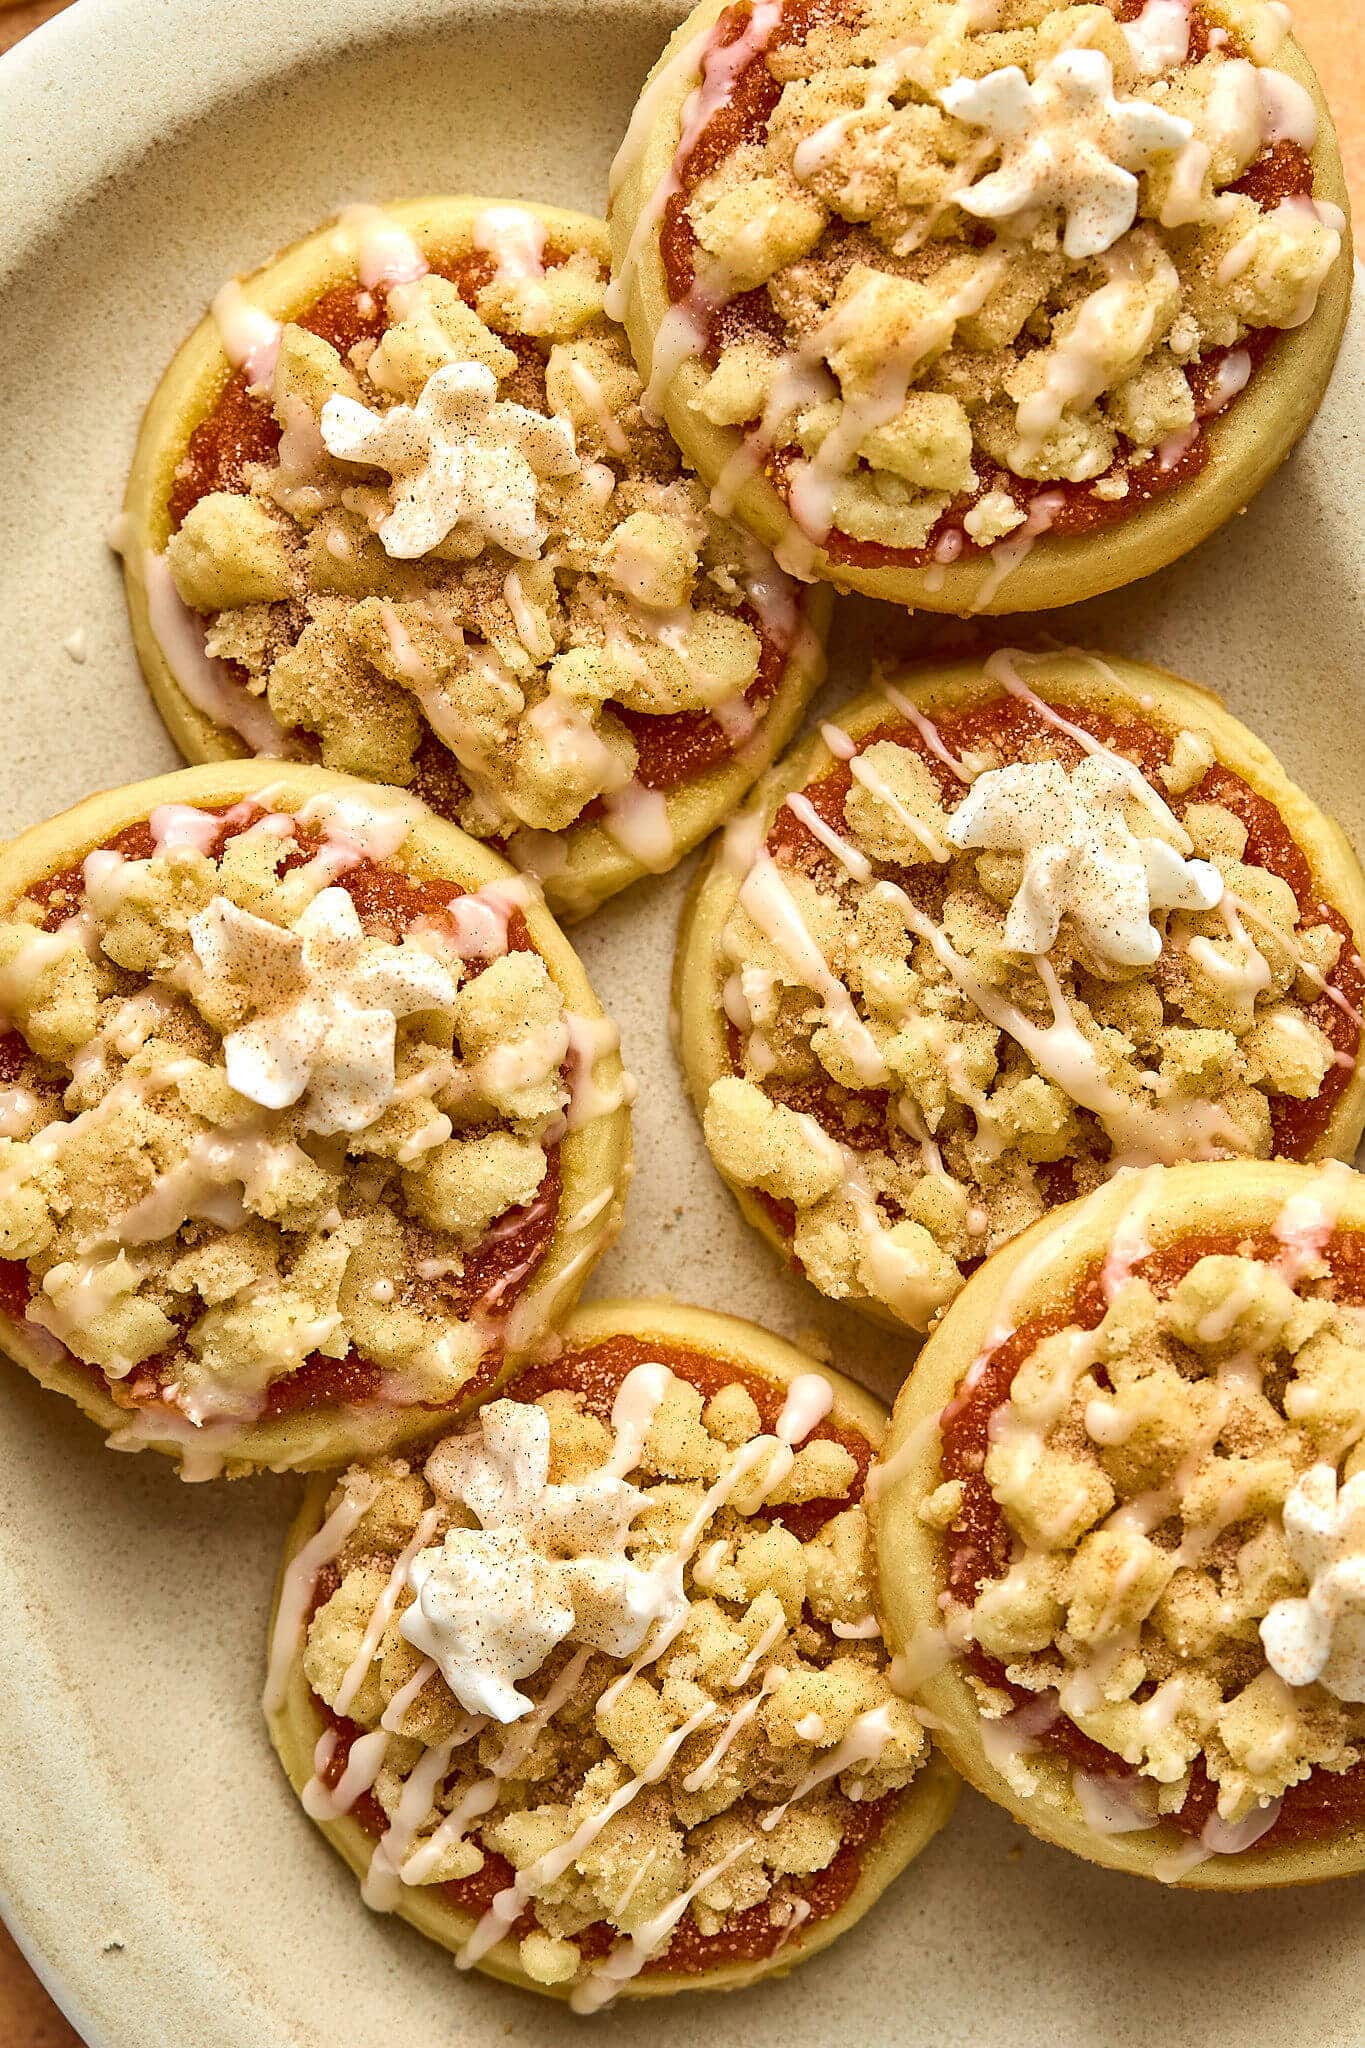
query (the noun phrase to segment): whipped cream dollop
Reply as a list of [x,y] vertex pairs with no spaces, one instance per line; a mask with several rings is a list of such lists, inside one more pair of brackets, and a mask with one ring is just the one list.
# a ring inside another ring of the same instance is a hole
[[998,223],[1059,207],[1065,218],[1064,252],[1075,261],[1105,252],[1131,228],[1136,218],[1140,173],[1181,148],[1194,135],[1191,123],[1144,100],[1117,100],[1111,61],[1099,50],[1070,48],[1042,67],[1033,83],[1017,65],[956,82],[939,92],[940,103],[956,118],[988,132],[999,147],[999,167],[955,197],[959,206],[976,217]]
[[1287,1498],[1283,1513],[1284,1534],[1292,1557],[1310,1580],[1306,1596],[1277,1601],[1260,1625],[1261,1638],[1270,1667],[1291,1687],[1320,1683],[1339,1700],[1365,1702],[1365,1473],[1360,1473],[1339,1487],[1334,1466],[1321,1462],[1300,1477]]
[[635,1654],[655,1621],[668,1618],[680,1595],[664,1575],[639,1568],[625,1555],[632,1523],[645,1504],[645,1494],[608,1465],[573,1484],[549,1484],[550,1418],[536,1405],[501,1399],[481,1410],[476,1429],[438,1444],[425,1470],[428,1482],[440,1497],[460,1503],[477,1517],[479,1528],[451,1528],[441,1543],[417,1554],[407,1570],[415,1600],[399,1624],[405,1638],[434,1662],[464,1710],[509,1723],[532,1710],[534,1702],[517,1687],[566,1638],[621,1658]]
[[[1087,756],[1069,772],[1058,762],[1016,763],[980,774],[950,819],[946,835],[953,847],[1022,855],[1025,871],[1005,917],[1004,944],[1009,951],[1038,956],[1055,942],[1063,915],[1069,915],[1085,943],[1101,958],[1119,967],[1149,966],[1160,956],[1162,939],[1150,921],[1153,908],[1210,910],[1221,902],[1225,885],[1216,867],[1189,857],[1192,843],[1174,815],[1130,763],[1103,752]],[[1170,837],[1142,833],[1129,821],[1134,810],[1144,810]]]
[[363,1130],[383,1112],[395,1095],[396,1018],[449,1005],[456,996],[456,980],[437,958],[409,940],[397,946],[367,939],[349,893],[331,886],[315,896],[292,928],[271,923],[218,896],[189,922],[190,938],[216,1010],[244,1007],[253,1014],[223,1039],[227,1078],[235,1091],[270,1111],[304,1102],[304,1128],[322,1135]]
[[524,560],[538,558],[549,530],[538,511],[540,480],[568,476],[579,464],[569,425],[497,397],[497,379],[486,366],[471,361],[441,366],[428,380],[415,403],[377,412],[348,397],[334,394],[324,405],[320,421],[323,444],[334,457],[387,470],[393,480],[393,506],[376,529],[388,555],[409,560],[428,554],[458,528],[473,553],[489,542]]

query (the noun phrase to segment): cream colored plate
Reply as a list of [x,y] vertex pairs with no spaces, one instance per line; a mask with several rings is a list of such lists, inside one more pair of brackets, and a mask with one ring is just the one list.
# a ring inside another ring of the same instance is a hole
[[[458,9],[424,0],[83,0],[0,64],[0,343],[7,450],[0,513],[0,818],[15,829],[95,788],[172,766],[172,754],[136,676],[115,568],[102,548],[145,395],[214,288],[348,199],[461,187],[599,208],[615,137],[674,16],[651,0],[464,0]],[[0,1372],[0,1895],[30,1955],[95,2048],[414,2048],[565,2043],[573,2026],[561,2009],[456,1973],[446,1957],[360,1906],[351,1878],[299,1812],[267,1746],[256,1704],[270,1575],[295,1492],[284,1480],[185,1489],[159,1461],[119,1459],[62,1403]],[[1154,2041],[1213,2048],[1233,2029],[1244,2048],[1358,2044],[1365,1989],[1358,1887],[1241,1903],[1164,1894],[1047,1852],[970,1796],[947,1832],[831,1957],[719,2008],[695,2001],[597,2022],[625,2045],[667,2029],[675,2048],[741,2040],[750,2048],[824,2048],[841,2038],[880,2048],[1136,2048]],[[1221,687],[1295,774],[1365,842],[1365,752],[1360,735],[1365,470],[1357,403],[1365,357],[1361,309],[1326,411],[1301,452],[1243,521],[1180,568],[1047,628],[1106,640]],[[638,1171],[624,1240],[598,1273],[597,1291],[663,1290],[760,1318],[788,1335],[823,1330],[840,1365],[887,1392],[905,1349],[784,1277],[734,1215],[703,1154],[668,1052],[665,1017],[670,945],[686,873],[630,891],[576,935],[639,1076]],[[865,607],[851,608],[836,642],[867,630]]]

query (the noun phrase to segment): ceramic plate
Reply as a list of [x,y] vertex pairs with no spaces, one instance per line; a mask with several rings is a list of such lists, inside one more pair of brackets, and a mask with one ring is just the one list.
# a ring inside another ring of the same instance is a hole
[[[0,64],[0,342],[8,461],[0,515],[0,818],[13,830],[96,789],[174,765],[132,658],[116,566],[104,547],[143,401],[215,287],[349,200],[462,188],[600,209],[614,140],[676,15],[653,0],[289,0],[84,0]],[[559,2048],[576,2024],[558,2007],[454,1971],[448,1957],[360,1906],[352,1879],[300,1813],[268,1746],[257,1707],[267,1599],[295,1488],[283,1479],[188,1489],[159,1461],[115,1457],[66,1405],[16,1372],[0,1374],[0,1895],[27,1952],[94,2048],[468,2048],[493,2041]],[[1358,1887],[1241,1901],[1164,1893],[1048,1852],[969,1794],[949,1828],[851,1937],[793,1977],[715,2005],[679,1999],[664,2020],[675,2048],[742,2039],[748,2048],[890,2047],[1061,2048],[1220,2044],[1231,2025],[1244,2048],[1357,2044],[1365,1987]],[[1365,844],[1365,771],[1358,712],[1365,559],[1358,394],[1365,365],[1365,315],[1360,308],[1326,408],[1303,448],[1246,516],[1184,564],[1115,598],[1046,620],[1047,632],[1149,657],[1218,687],[1304,784]],[[595,1280],[596,1292],[662,1291],[755,1316],[790,1336],[819,1331],[841,1367],[890,1392],[909,1352],[781,1273],[735,1215],[702,1150],[667,1048],[667,968],[687,871],[633,889],[579,931],[579,944],[640,1078],[636,1180],[625,1235]],[[835,634],[852,681],[866,637],[891,617],[851,605]],[[663,2014],[625,2007],[603,2024],[622,2047],[657,2036]]]

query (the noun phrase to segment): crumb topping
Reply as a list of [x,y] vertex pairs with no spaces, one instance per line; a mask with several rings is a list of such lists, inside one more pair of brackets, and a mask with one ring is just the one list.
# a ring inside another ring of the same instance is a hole
[[[1365,1407],[1365,1315],[1324,1250],[1331,1226],[1307,1244],[1293,1237],[1194,1257],[1175,1278],[1133,1272],[1108,1283],[1092,1317],[1050,1317],[1046,1333],[1025,1344],[1004,1403],[990,1417],[982,1478],[1008,1529],[1008,1568],[981,1583],[974,1599],[949,1601],[949,1636],[987,1653],[1013,1692],[973,1670],[967,1678],[998,1735],[989,1751],[1019,1791],[1046,1790],[1035,1743],[1009,1741],[1010,1716],[1033,1694],[1137,1777],[1129,1826],[1182,1814],[1198,1772],[1215,1788],[1218,1821],[1248,1825],[1244,1847],[1275,1823],[1283,1795],[1318,1771],[1340,1775],[1360,1763],[1365,1708],[1361,1655],[1365,1536],[1360,1510]],[[953,1537],[963,1505],[959,1494],[927,1517]]]
[[[707,1143],[722,1173],[766,1202],[811,1282],[833,1297],[869,1300],[923,1329],[959,1289],[968,1270],[1059,1201],[1092,1190],[1118,1166],[1199,1157],[1263,1158],[1309,1148],[1289,1106],[1322,1104],[1353,1068],[1362,1027],[1347,929],[1302,876],[1299,894],[1285,877],[1284,827],[1250,847],[1244,785],[1217,766],[1204,735],[1132,723],[1121,732],[1077,706],[1050,706],[1026,687],[1008,657],[994,658],[1004,695],[933,726],[891,686],[886,721],[856,744],[835,725],[823,734],[841,764],[786,800],[760,846],[736,846],[741,887],[717,946],[732,1071],[713,1082],[703,1114]],[[1351,995],[1323,992],[1338,965],[1351,968]]]
[[[643,1967],[689,1952],[704,1967],[707,1946],[763,1919],[761,1954],[806,1918],[812,1885],[860,1835],[860,1813],[909,1783],[929,1753],[922,1726],[891,1690],[885,1648],[869,1626],[873,1566],[856,1459],[839,1439],[813,1432],[831,1397],[822,1377],[797,1379],[770,1430],[743,1379],[702,1390],[648,1355],[619,1379],[609,1427],[571,1380],[527,1402],[494,1402],[468,1432],[439,1442],[420,1473],[395,1460],[346,1474],[328,1505],[353,1525],[307,1630],[303,1669],[316,1696],[352,1726],[351,1758],[373,1743],[363,1774],[331,1768],[336,1729],[324,1732],[308,1810],[334,1816],[371,1785],[382,1817],[366,1898],[388,1909],[407,1885],[443,1884],[483,1913],[459,1960],[467,1966],[510,1933],[534,1982],[572,1985],[575,2006],[593,2010]],[[799,1503],[819,1504],[819,1521],[805,1541],[781,1518]]]
[[[171,1407],[193,1424],[252,1420],[304,1365],[361,1359],[377,1370],[379,1397],[396,1402],[449,1400],[498,1345],[500,1324],[543,1252],[557,1197],[556,1145],[573,1113],[564,1070],[583,1027],[523,934],[509,932],[525,884],[421,893],[392,863],[414,807],[377,813],[349,799],[316,797],[292,816],[247,802],[222,815],[172,805],[154,813],[137,849],[97,848],[71,878],[14,904],[0,928],[0,1018],[10,1034],[0,1153],[0,1258],[23,1267],[26,1323],[96,1370],[122,1405]],[[523,1263],[480,1281],[480,1252],[496,1225]],[[517,1250],[516,1230],[540,1215]]]
[[[159,638],[182,685],[211,716],[239,727],[256,751],[302,749],[330,768],[415,789],[474,836],[507,842],[534,867],[548,856],[535,835],[563,832],[588,811],[649,865],[665,864],[668,717],[701,717],[724,757],[754,730],[799,628],[794,593],[763,549],[715,516],[663,430],[647,416],[623,331],[603,314],[604,269],[590,248],[549,249],[535,216],[513,207],[488,209],[476,223],[476,254],[438,275],[411,244],[404,277],[359,294],[369,311],[334,324],[341,347],[303,324],[285,323],[263,354],[254,324],[240,336],[218,315],[228,353],[255,379],[245,398],[273,412],[272,439],[229,487],[208,489],[185,509],[164,553],[173,593],[153,607]],[[183,651],[170,606],[177,600],[204,620],[203,649]],[[263,712],[276,737],[261,741]]]
[[1234,34],[1187,0],[1075,5],[1056,0],[877,0],[817,9],[789,3],[723,15],[700,52],[709,120],[687,119],[671,177],[645,206],[650,226],[660,222],[673,310],[655,362],[660,379],[687,353],[704,355],[710,372],[696,405],[712,425],[743,428],[747,450],[731,469],[769,468],[805,540],[910,554],[938,549],[937,561],[1020,534],[1105,523],[1182,479],[1203,459],[1202,423],[1240,395],[1265,340],[1308,321],[1343,245],[1339,209],[1312,197],[1316,112],[1309,94],[1272,61],[1285,32],[1283,10],[1264,5]]

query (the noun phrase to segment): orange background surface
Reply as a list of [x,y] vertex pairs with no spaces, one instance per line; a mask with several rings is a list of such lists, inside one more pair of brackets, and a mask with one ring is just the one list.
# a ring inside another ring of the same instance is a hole
[[[1351,0],[1294,0],[1295,28],[1324,79],[1340,131],[1356,214],[1358,246],[1365,250],[1365,15],[1355,16]],[[0,2048],[83,2048],[80,2039],[53,2008],[0,1923]],[[68,0],[20,0],[20,4],[7,6],[0,0],[0,52],[61,10]],[[97,7],[101,0],[76,0],[76,4]],[[262,0],[262,4],[284,4],[284,0]]]

